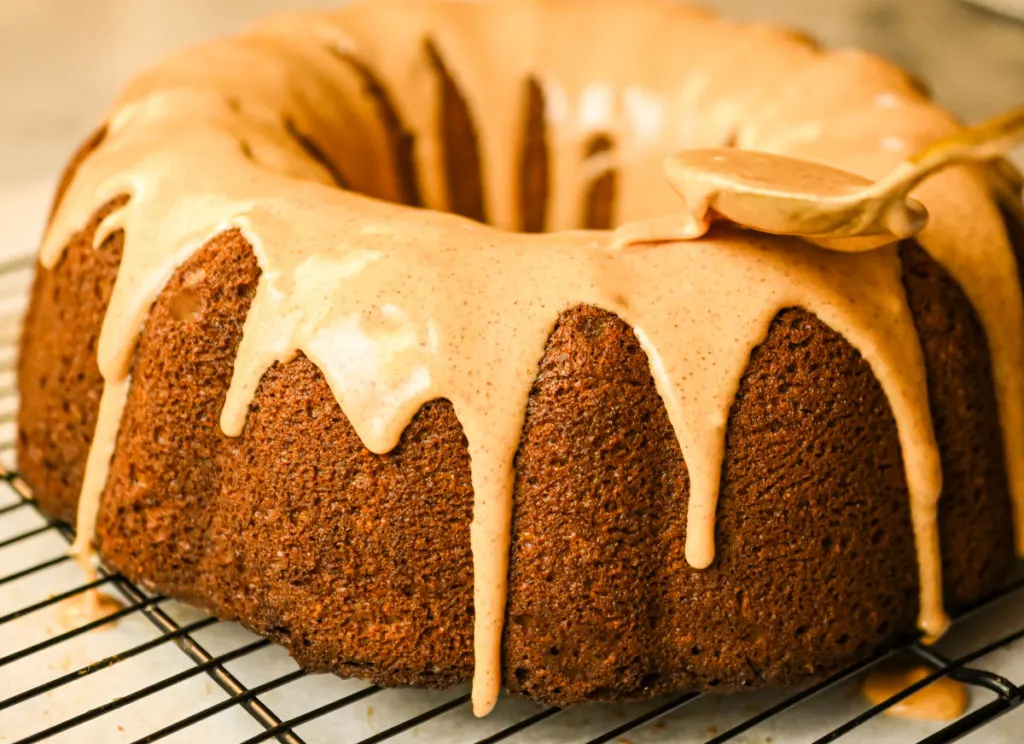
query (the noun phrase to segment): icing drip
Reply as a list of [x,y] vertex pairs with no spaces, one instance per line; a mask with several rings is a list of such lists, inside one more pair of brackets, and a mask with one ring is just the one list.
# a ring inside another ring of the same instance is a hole
[[[780,309],[803,306],[843,335],[867,360],[889,399],[903,451],[920,572],[921,628],[934,635],[945,628],[936,512],[942,477],[929,413],[921,348],[906,302],[896,246],[856,255],[821,250],[801,240],[724,227],[695,242],[657,242],[640,250],[614,250],[614,233],[576,230],[582,194],[597,174],[586,156],[596,134],[615,144],[606,153],[616,176],[612,224],[677,213],[678,200],[660,172],[664,156],[685,147],[716,147],[728,143],[805,158],[877,179],[906,157],[882,137],[920,144],[951,127],[945,115],[917,95],[904,75],[870,57],[823,54],[789,32],[728,24],[670,3],[610,1],[594,14],[563,0],[475,3],[388,1],[330,13],[289,15],[167,61],[131,85],[110,115],[108,140],[81,165],[46,236],[40,260],[53,267],[70,237],[102,203],[124,194],[131,200],[99,226],[97,244],[115,230],[125,230],[124,256],[98,346],[106,386],[79,509],[80,549],[89,543],[126,395],[132,350],[152,304],[175,269],[214,234],[237,228],[253,246],[262,274],[245,327],[221,421],[225,434],[242,434],[250,402],[267,368],[304,352],[319,368],[367,449],[386,454],[420,406],[437,397],[451,400],[468,440],[474,498],[471,532],[474,578],[474,711],[485,714],[498,698],[515,457],[528,398],[548,336],[561,312],[582,303],[604,308],[633,325],[677,435],[690,480],[686,556],[699,569],[713,561],[715,515],[729,409],[750,356]],[[971,171],[942,173],[915,193],[934,216],[921,241],[975,300],[989,337],[1019,517],[1024,516],[1023,308],[1012,253],[984,183]],[[527,79],[543,94],[549,157],[547,226],[560,232],[530,236],[510,233],[452,215],[387,203],[411,192],[381,117],[384,109],[413,140],[422,204],[444,210],[448,205],[436,62],[424,50],[428,38],[464,97],[478,129],[484,202],[497,227],[520,225],[517,177]],[[347,59],[357,59],[391,95],[388,108],[368,99],[366,74]],[[843,96],[807,86],[849,75]],[[581,54],[566,38],[592,38],[595,54]],[[898,117],[872,101],[900,102]],[[336,174],[343,173],[352,191],[334,188]],[[686,53],[649,54],[652,47]]]
[[[952,721],[963,715],[969,704],[969,694],[965,685],[944,675],[885,710],[885,714],[890,716],[929,721]],[[933,670],[920,665],[886,664],[869,673],[862,682],[861,689],[863,696],[873,705],[881,704],[895,695],[933,674]]]
[[96,428],[90,448],[76,517],[76,535],[70,551],[79,558],[79,567],[87,567],[94,573],[89,559],[101,494],[105,485],[130,384],[130,377],[124,376],[106,379],[101,399]]
[[[83,624],[96,621],[123,609],[123,604],[113,597],[106,594],[97,586],[65,599],[59,606],[59,617],[62,626],[69,630],[79,627]],[[75,549],[75,560],[87,583],[97,582],[100,576],[93,562],[93,557],[84,549]],[[113,625],[108,624],[98,626],[98,629],[110,629]]]

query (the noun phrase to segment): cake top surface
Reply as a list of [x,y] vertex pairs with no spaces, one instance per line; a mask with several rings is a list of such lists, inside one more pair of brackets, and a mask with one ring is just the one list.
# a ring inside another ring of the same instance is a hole
[[[286,15],[171,58],[131,83],[109,114],[105,141],[81,165],[54,216],[41,252],[43,265],[54,266],[71,236],[106,202],[127,194],[129,202],[102,221],[96,241],[123,229],[125,252],[98,347],[106,385],[79,511],[80,546],[88,544],[129,385],[132,350],[153,302],[175,270],[213,235],[238,228],[252,246],[263,272],[246,323],[221,421],[227,435],[242,434],[252,397],[268,367],[303,353],[319,366],[348,419],[371,452],[388,453],[418,408],[437,397],[451,400],[465,432],[472,461],[476,711],[487,712],[498,693],[515,455],[531,387],[548,337],[561,311],[585,303],[616,313],[633,327],[676,432],[689,475],[686,556],[696,569],[713,563],[716,503],[728,414],[751,353],[780,309],[803,306],[839,332],[867,359],[889,398],[903,450],[921,573],[921,627],[936,634],[944,628],[936,511],[941,483],[921,350],[902,286],[898,247],[891,243],[860,255],[823,250],[803,240],[726,227],[685,243],[664,232],[639,250],[614,250],[622,233],[578,229],[581,191],[606,172],[616,177],[615,222],[653,237],[681,213],[681,201],[661,169],[665,156],[683,149],[733,147],[817,164],[784,169],[794,188],[840,195],[885,175],[916,149],[957,127],[901,70],[860,52],[827,53],[790,30],[733,24],[669,2],[612,0],[597,5],[560,0],[473,2],[384,0],[354,4],[336,12]],[[991,191],[988,170],[962,167],[945,171],[913,192],[932,216],[919,241],[958,280],[984,323],[992,356],[1017,515],[1024,506],[1024,309],[1013,253]],[[547,234],[522,235],[518,189],[528,80],[542,92],[548,163]],[[445,166],[452,140],[441,102],[453,87],[464,102],[479,157],[481,222],[450,214],[453,180]],[[398,127],[413,142],[411,161],[390,140],[377,87],[388,95]],[[764,192],[770,156],[744,155],[746,181]],[[598,154],[586,147],[599,135],[615,145]],[[423,210],[396,204],[413,193]]]

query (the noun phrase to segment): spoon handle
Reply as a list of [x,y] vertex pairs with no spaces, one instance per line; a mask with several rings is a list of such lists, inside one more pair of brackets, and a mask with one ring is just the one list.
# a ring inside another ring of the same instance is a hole
[[960,129],[927,146],[909,158],[889,174],[865,190],[871,196],[893,196],[906,194],[924,179],[933,173],[950,165],[967,161],[987,160],[1000,156],[1024,138],[1024,106],[1019,106],[1003,114],[976,125]]

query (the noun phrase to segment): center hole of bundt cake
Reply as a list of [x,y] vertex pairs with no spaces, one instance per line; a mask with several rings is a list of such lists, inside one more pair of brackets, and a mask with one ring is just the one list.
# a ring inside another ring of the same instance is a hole
[[[476,110],[434,42],[426,41],[423,49],[435,78],[437,107],[433,133],[414,134],[411,122],[406,120],[401,103],[372,65],[345,51],[331,50],[334,55],[361,77],[364,94],[372,99],[391,154],[397,185],[397,202],[411,206],[436,208],[424,198],[422,163],[417,152],[424,146],[419,137],[437,137],[438,166],[442,171],[444,210],[485,223],[494,224],[494,206],[485,184],[488,165],[483,156],[480,128],[489,125],[483,112]],[[523,102],[517,120],[512,126],[513,137],[508,146],[515,163],[512,182],[506,192],[515,202],[516,225],[504,225],[529,234],[551,230],[552,172],[553,158],[549,103],[539,79],[529,76],[510,94]],[[609,229],[615,226],[618,175],[611,163],[618,143],[610,131],[593,131],[580,146],[581,171],[586,175],[576,195],[573,224],[558,227]],[[327,170],[342,189],[357,179],[347,179],[344,164],[334,164],[325,155],[325,149],[291,125],[288,131],[304,150]]]

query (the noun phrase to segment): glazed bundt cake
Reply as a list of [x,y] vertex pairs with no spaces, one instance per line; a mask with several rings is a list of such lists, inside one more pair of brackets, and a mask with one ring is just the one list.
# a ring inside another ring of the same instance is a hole
[[[44,511],[78,526],[78,546],[140,584],[236,620],[287,647],[303,667],[393,685],[449,686],[472,678],[476,712],[489,710],[501,687],[547,704],[629,699],[675,690],[729,690],[796,683],[834,670],[919,628],[936,636],[949,611],[972,605],[1000,586],[1024,537],[1024,330],[1019,187],[1001,166],[955,166],[915,190],[931,219],[919,236],[853,254],[719,220],[701,237],[683,241],[660,229],[684,207],[661,169],[666,156],[692,148],[768,152],[875,180],[956,124],[905,73],[863,52],[826,52],[790,30],[733,24],[669,2],[379,0],[328,13],[287,15],[171,58],[132,82],[66,172],[42,248],[20,358],[19,462]],[[782,159],[781,180],[804,166]]]

